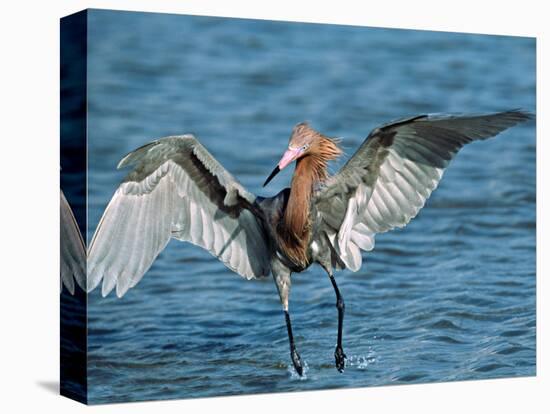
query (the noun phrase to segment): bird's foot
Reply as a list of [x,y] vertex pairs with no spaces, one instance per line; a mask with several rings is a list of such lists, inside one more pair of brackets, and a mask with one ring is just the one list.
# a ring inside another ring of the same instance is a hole
[[300,356],[297,352],[295,348],[294,347],[291,351],[291,357],[294,367],[296,371],[300,377],[303,375],[303,364]]
[[342,347],[338,346],[337,345],[334,355],[335,355],[336,367],[339,372],[344,372],[346,356],[343,351]]

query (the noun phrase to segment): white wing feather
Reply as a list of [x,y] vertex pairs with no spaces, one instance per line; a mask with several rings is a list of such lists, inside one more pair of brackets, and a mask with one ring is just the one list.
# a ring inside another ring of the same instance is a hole
[[[456,116],[442,115],[413,117],[384,125],[374,130],[340,172],[329,180],[326,187],[318,196],[316,202],[325,224],[325,231],[340,259],[349,270],[356,271],[361,267],[360,249],[368,251],[374,248],[376,234],[388,231],[397,227],[403,227],[416,216],[440,181],[445,169],[461,147],[472,141],[491,137],[518,123],[532,118],[530,114],[517,110],[485,115]],[[342,201],[346,203],[345,211],[341,206]]]
[[[91,242],[88,263],[88,291],[93,290],[103,279],[102,294],[107,295],[116,285],[116,292],[119,297],[138,283],[171,238],[190,242],[207,250],[235,272],[248,279],[269,275],[269,262],[268,251],[261,226],[256,217],[247,209],[234,206],[220,205],[221,200],[213,199],[209,192],[214,184],[227,193],[223,201],[235,201],[235,197],[245,197],[249,201],[252,196],[243,189],[192,136],[165,138],[136,151],[141,151],[136,161],[133,152],[122,161],[138,162],[135,170],[136,176],[121,184],[106,209]],[[235,214],[222,210],[226,207],[237,209]]]

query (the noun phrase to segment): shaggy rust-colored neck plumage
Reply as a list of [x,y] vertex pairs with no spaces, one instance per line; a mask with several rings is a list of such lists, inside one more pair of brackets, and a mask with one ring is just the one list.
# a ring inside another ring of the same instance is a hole
[[283,219],[278,232],[281,240],[281,245],[286,255],[295,263],[304,267],[308,265],[307,249],[311,236],[310,207],[311,198],[315,185],[326,180],[328,176],[327,169],[327,162],[336,159],[342,152],[335,140],[320,135],[312,144],[307,154],[297,160],[295,171],[292,180],[290,193]]

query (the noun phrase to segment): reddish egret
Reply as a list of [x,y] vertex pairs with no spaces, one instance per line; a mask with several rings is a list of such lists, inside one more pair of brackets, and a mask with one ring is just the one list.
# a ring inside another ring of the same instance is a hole
[[461,147],[470,142],[485,139],[531,117],[529,113],[513,110],[485,115],[420,115],[385,124],[373,130],[357,151],[335,176],[328,177],[326,164],[341,154],[338,142],[316,131],[304,123],[298,124],[292,132],[287,150],[263,186],[281,170],[296,160],[291,186],[269,198],[257,197],[245,189],[192,135],[174,136],[157,140],[134,151],[121,160],[118,167],[135,166],[115,193],[104,213],[91,243],[88,262],[88,290],[94,289],[103,278],[102,294],[106,296],[114,287],[119,297],[136,285],[171,238],[190,242],[207,250],[235,272],[248,279],[272,275],[278,290],[286,321],[292,362],[298,374],[302,375],[303,365],[294,342],[289,311],[289,297],[292,272],[301,272],[316,262],[326,271],[335,292],[338,317],[337,345],[335,351],[336,369],[343,372],[346,358],[341,344],[345,304],[333,274],[334,269],[359,270],[362,261],[361,250],[373,250],[375,235],[405,225],[416,215],[439,182],[447,165]]

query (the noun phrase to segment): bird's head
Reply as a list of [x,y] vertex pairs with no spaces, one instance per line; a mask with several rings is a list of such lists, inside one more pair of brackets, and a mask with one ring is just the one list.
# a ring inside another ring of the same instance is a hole
[[323,155],[323,145],[325,141],[328,141],[337,148],[335,156],[339,155],[340,151],[335,142],[312,128],[308,124],[304,122],[295,126],[290,137],[288,148],[275,168],[263,184],[264,187],[282,170],[294,161],[311,154]]

